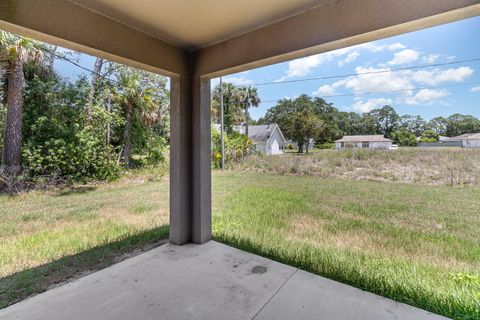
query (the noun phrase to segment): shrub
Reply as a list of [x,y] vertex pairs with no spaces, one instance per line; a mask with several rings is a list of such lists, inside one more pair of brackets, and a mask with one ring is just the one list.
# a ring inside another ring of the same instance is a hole
[[[251,140],[245,135],[240,134],[236,132],[233,132],[229,134],[224,133],[225,159],[226,164],[233,162],[235,162],[252,153],[252,148],[253,144]],[[212,164],[215,168],[219,168],[221,165],[221,136],[220,132],[216,129],[212,127]]]
[[316,144],[315,147],[319,149],[325,150],[326,149],[333,149],[335,148],[335,144],[333,143],[325,143],[321,144]]
[[400,131],[396,131],[391,134],[392,138],[395,142],[397,144],[401,146],[415,146],[417,143],[416,137],[414,134],[407,131],[402,130]]
[[151,166],[155,167],[159,165],[164,163],[166,160],[165,156],[166,142],[164,138],[160,136],[153,136],[148,139],[148,143],[146,149],[145,164]]

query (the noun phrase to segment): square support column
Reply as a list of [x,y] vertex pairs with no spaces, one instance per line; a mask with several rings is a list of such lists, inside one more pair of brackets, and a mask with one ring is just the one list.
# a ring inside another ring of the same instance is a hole
[[170,242],[179,245],[191,242],[200,244],[211,240],[211,158],[210,101],[210,80],[205,78],[189,76],[176,76],[171,78],[170,143]]

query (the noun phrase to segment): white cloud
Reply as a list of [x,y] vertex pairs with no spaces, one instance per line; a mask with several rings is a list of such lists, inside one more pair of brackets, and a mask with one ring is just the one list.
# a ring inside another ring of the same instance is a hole
[[410,63],[415,61],[418,60],[419,56],[419,52],[415,50],[411,49],[405,49],[403,50],[394,54],[394,58],[392,60],[388,62],[388,64],[393,65],[398,65]]
[[303,58],[290,61],[288,65],[288,70],[286,71],[286,75],[276,81],[283,81],[290,78],[300,77],[308,75],[313,69],[321,64],[325,61],[327,56],[319,54],[320,55],[315,55]]
[[394,50],[405,49],[406,47],[406,46],[400,43],[395,43],[388,46],[389,51],[390,50]]
[[316,96],[324,96],[333,95],[335,92],[335,87],[332,85],[323,85],[319,87],[317,91],[313,92],[313,95]]
[[253,81],[250,79],[246,78],[242,76],[228,76],[222,79],[223,83],[224,82],[232,83],[233,85],[240,86],[245,85],[249,85],[253,84]]
[[346,88],[351,89],[354,93],[383,91],[387,91],[403,89],[411,87],[411,83],[408,78],[403,76],[401,72],[381,72],[384,71],[389,71],[389,69],[367,67],[356,67],[356,72],[360,75],[350,77],[344,80],[342,80]]
[[451,82],[455,82],[457,83],[462,82],[472,75],[475,71],[469,67],[457,67],[459,68],[442,69],[438,68],[431,70],[422,70],[414,72],[411,72],[412,80],[418,83],[425,85],[437,85],[442,83]]
[[412,97],[406,99],[404,103],[411,105],[426,104],[430,104],[439,99],[449,95],[449,92],[445,90],[425,89],[421,89]]
[[402,43],[395,43],[387,45],[381,45],[373,43],[365,43],[362,44],[340,49],[325,53],[311,56],[290,61],[288,64],[288,69],[285,73],[285,75],[275,81],[282,81],[293,78],[303,77],[311,73],[316,68],[325,63],[332,62],[337,58],[346,56],[344,59],[338,62],[339,67],[347,63],[355,61],[358,57],[360,53],[359,50],[365,50],[373,53],[385,50],[396,50],[406,48]]
[[393,100],[388,98],[371,98],[366,101],[361,100],[357,100],[352,106],[353,110],[365,113],[365,112],[369,112],[374,109],[383,107],[385,105],[389,105],[393,103]]
[[480,86],[478,86],[471,88],[471,89],[470,91],[474,93],[480,93]]
[[425,63],[430,64],[436,63],[435,62],[439,57],[439,55],[437,54],[429,54],[425,56],[422,59]]
[[[240,86],[244,85],[248,86],[254,83],[252,80],[242,76],[240,76],[241,73],[237,75],[240,75],[238,76],[231,76],[223,77],[222,81],[225,83],[231,83],[236,86]],[[213,88],[219,85],[219,78],[215,78],[211,80],[211,87]]]
[[339,61],[338,64],[339,67],[342,67],[347,64],[353,62],[357,59],[360,54],[359,55],[358,51],[354,51],[350,53],[349,53],[346,58]]

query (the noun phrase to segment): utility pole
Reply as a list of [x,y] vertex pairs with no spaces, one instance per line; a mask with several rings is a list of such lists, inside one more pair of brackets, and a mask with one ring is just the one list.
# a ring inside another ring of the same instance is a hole
[[220,99],[221,119],[221,167],[222,171],[224,169],[225,161],[224,139],[224,106],[222,78],[221,76],[220,79]]

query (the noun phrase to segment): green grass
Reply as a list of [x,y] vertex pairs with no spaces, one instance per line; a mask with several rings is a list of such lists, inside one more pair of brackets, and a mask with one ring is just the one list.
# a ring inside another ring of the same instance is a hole
[[97,270],[119,261],[118,258],[139,250],[168,237],[168,181],[164,178],[131,177],[130,179],[96,187],[80,187],[72,189],[43,192],[34,192],[17,196],[0,196],[0,308],[47,289],[52,285],[77,277],[85,272]]
[[[213,172],[213,232],[216,240],[400,301],[457,319],[480,319],[480,187],[459,187],[332,179],[317,177],[279,175],[255,173]],[[61,191],[35,192],[15,197],[0,196],[0,307],[10,304],[88,270],[95,270],[115,262],[126,253],[165,238],[168,234],[168,180],[163,178],[144,178],[133,175],[129,180],[95,187],[86,187]]]
[[228,173],[215,176],[214,191],[214,238],[220,241],[384,296],[457,319],[480,319],[480,188],[462,188],[362,181],[337,180],[308,177]]

